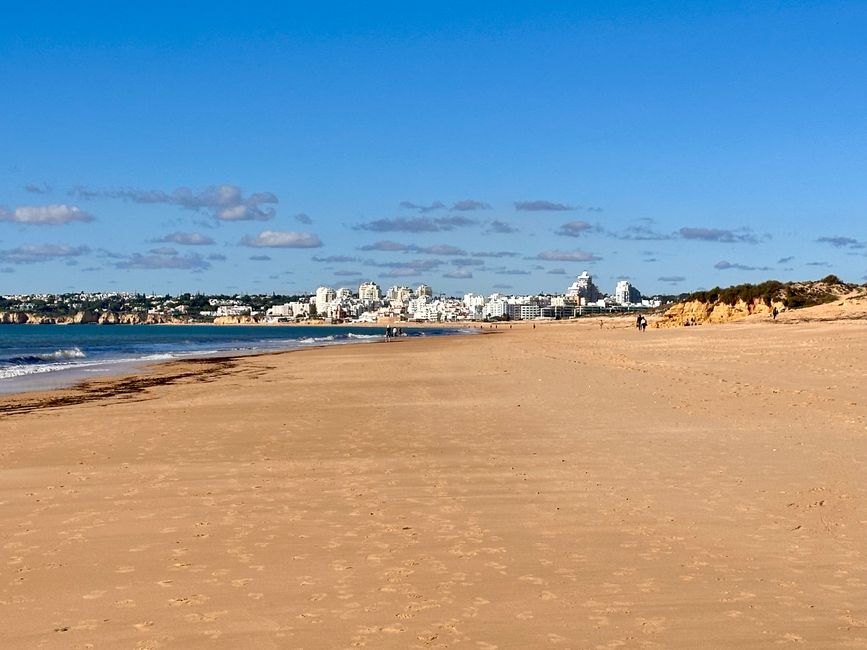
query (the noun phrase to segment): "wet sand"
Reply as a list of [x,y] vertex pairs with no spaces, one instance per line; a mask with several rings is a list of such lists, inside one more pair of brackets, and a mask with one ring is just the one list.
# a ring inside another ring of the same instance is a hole
[[399,341],[161,366],[149,375],[92,384],[89,388],[0,398],[0,646],[12,648],[770,648],[867,648],[867,322],[742,324],[637,332],[625,321],[600,329],[595,321],[498,329],[498,335]]

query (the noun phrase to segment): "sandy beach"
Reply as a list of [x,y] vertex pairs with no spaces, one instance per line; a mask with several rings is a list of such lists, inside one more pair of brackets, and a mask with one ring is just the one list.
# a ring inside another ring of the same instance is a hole
[[775,323],[768,321],[638,332],[627,322],[593,320],[498,329],[493,335],[377,343],[160,366],[147,375],[107,381],[81,389],[3,397],[0,404],[0,643],[3,648],[779,648],[867,648],[867,322]]

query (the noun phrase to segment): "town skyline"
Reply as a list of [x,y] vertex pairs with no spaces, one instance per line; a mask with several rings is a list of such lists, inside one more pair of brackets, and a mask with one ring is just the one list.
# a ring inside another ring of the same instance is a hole
[[430,10],[372,2],[364,11],[321,7],[265,7],[245,14],[190,2],[169,12],[158,3],[135,11],[84,4],[49,12],[22,5],[10,8],[0,31],[0,76],[12,90],[0,109],[0,293],[99,291],[238,293],[304,293],[324,284],[353,286],[369,278],[383,285],[428,283],[453,296],[468,292],[552,293],[585,268],[606,287],[628,279],[646,294],[677,294],[747,282],[811,280],[832,273],[849,282],[867,282],[867,239],[861,224],[867,205],[864,185],[867,95],[852,81],[867,73],[862,40],[867,27],[867,7],[853,3],[729,6],[689,10],[657,2],[618,7],[591,4],[557,9],[509,3],[445,6]]

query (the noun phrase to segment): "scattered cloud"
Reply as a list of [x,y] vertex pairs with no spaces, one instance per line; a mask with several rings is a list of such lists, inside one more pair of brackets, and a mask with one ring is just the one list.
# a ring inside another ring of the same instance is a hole
[[381,240],[376,242],[359,247],[359,250],[364,251],[376,251],[399,252],[412,250],[413,246],[388,240]]
[[210,261],[226,261],[227,259],[226,255],[220,254],[215,254],[217,253],[208,255],[206,259]]
[[672,239],[672,235],[659,232],[653,229],[652,225],[649,223],[643,223],[631,225],[619,232],[611,233],[611,235],[617,239],[636,241],[659,241]]
[[674,284],[680,283],[686,280],[686,278],[682,276],[660,276],[657,281]]
[[719,270],[726,270],[733,269],[745,271],[768,271],[773,270],[769,267],[758,267],[750,266],[738,263],[733,263],[723,260],[716,263],[713,267]]
[[312,260],[316,262],[329,263],[346,263],[357,262],[358,258],[352,256],[336,255],[331,256],[313,256]]
[[515,252],[505,251],[497,251],[487,252],[481,251],[483,252],[474,252],[470,254],[474,257],[491,258],[519,257],[519,254]]
[[453,279],[473,279],[473,273],[472,269],[463,268],[459,268],[444,274],[443,275],[444,278]]
[[209,268],[210,264],[207,260],[197,253],[181,255],[171,249],[172,253],[160,253],[152,251],[145,254],[136,253],[115,264],[117,268],[129,270],[130,269],[157,270],[163,269],[186,270],[203,270]]
[[456,246],[444,244],[434,245],[424,247],[413,244],[404,244],[388,240],[381,240],[371,244],[365,245],[359,248],[359,250],[366,251],[407,252],[437,255],[467,255],[466,251]]
[[571,251],[551,250],[541,252],[533,258],[546,261],[560,261],[585,262],[600,261],[602,258],[592,253],[585,251],[576,249]]
[[757,237],[747,229],[731,230],[711,228],[695,227],[683,227],[678,232],[681,237],[685,239],[725,243],[749,243],[753,244],[758,242]]
[[426,254],[451,256],[455,255],[459,255],[463,256],[467,255],[467,251],[452,245],[443,244],[439,245],[435,245],[426,247],[418,247],[414,248],[417,252]]
[[779,264],[785,264],[795,259],[795,257],[793,256],[789,256],[781,258],[776,262]]
[[824,236],[816,239],[816,243],[826,243],[836,248],[849,248],[858,249],[865,248],[866,244],[853,238],[840,236]]
[[819,261],[812,261],[806,263],[807,266],[820,267],[829,267],[832,265],[827,262]]
[[515,202],[514,205],[515,209],[519,211],[568,211],[576,209],[575,207],[567,204],[559,203],[543,200],[536,200],[532,201],[527,201]]
[[310,216],[303,212],[301,213],[295,214],[292,218],[300,223],[305,224],[311,224],[313,220]]
[[363,275],[360,271],[343,270],[334,271],[333,275],[339,277],[355,277]]
[[411,269],[418,272],[428,271],[437,269],[443,265],[443,261],[438,259],[426,259],[422,260],[413,260],[393,262],[378,262],[371,260],[366,261],[364,265],[382,268],[397,269]]
[[396,267],[381,274],[384,278],[396,278],[415,277],[419,277],[424,273],[421,270],[410,267]]
[[548,274],[559,275],[564,275],[567,273],[565,269],[561,267],[551,269],[547,271]]
[[485,234],[511,234],[519,231],[518,228],[506,222],[498,220],[492,220],[485,232]]
[[31,183],[25,185],[23,189],[29,193],[42,194],[50,193],[51,189],[48,185],[44,183],[40,185]]
[[452,211],[466,211],[487,210],[492,208],[488,203],[470,199],[465,199],[454,203],[451,208]]
[[461,267],[475,267],[484,266],[485,262],[484,260],[476,258],[456,258],[450,261],[453,265]]
[[425,217],[380,219],[356,225],[353,229],[377,232],[411,232],[415,233],[428,232],[449,231],[456,228],[474,225],[477,221],[461,216],[450,216],[437,218]]
[[529,271],[521,269],[506,269],[504,270],[500,270],[495,272],[496,274],[501,275],[528,275],[532,274]]
[[0,268],[0,273],[7,274],[15,273],[15,269],[11,267],[2,267],[4,268]]
[[142,204],[160,204],[175,205],[188,210],[208,212],[217,219],[222,221],[271,220],[277,212],[271,205],[279,203],[276,195],[270,192],[257,192],[245,197],[240,187],[230,184],[209,187],[197,192],[185,187],[178,188],[173,191],[131,189],[97,190],[84,187],[77,187],[70,190],[69,194],[83,199],[102,198],[122,199]]
[[312,248],[321,247],[322,243],[319,237],[312,233],[288,231],[277,231],[265,230],[254,237],[246,236],[241,240],[240,244],[245,246],[256,247],[289,248]]
[[429,205],[422,205],[407,201],[402,201],[399,206],[406,209],[416,210],[420,213],[425,213],[445,208],[446,207],[441,201],[436,201]]
[[494,289],[504,290],[508,290],[513,288],[513,286],[509,284],[500,283],[492,285]]
[[193,232],[173,232],[153,241],[163,243],[172,243],[180,245],[198,246],[203,245],[212,245],[216,243],[211,237]]
[[0,221],[5,221],[31,225],[60,225],[75,222],[88,222],[93,220],[92,216],[78,207],[64,204],[53,204],[41,206],[21,206],[10,211],[0,207]]
[[159,247],[154,249],[150,249],[148,252],[152,254],[161,255],[177,255],[178,251],[172,247]]
[[271,261],[272,258],[268,255],[253,255],[248,258],[251,261]]
[[573,237],[578,237],[585,233],[593,231],[597,229],[591,224],[582,220],[574,220],[561,225],[560,227],[556,232],[557,235]]
[[45,262],[57,259],[67,259],[84,255],[90,252],[89,246],[73,246],[62,244],[42,244],[40,245],[22,245],[12,249],[0,250],[0,263],[13,264],[28,264]]

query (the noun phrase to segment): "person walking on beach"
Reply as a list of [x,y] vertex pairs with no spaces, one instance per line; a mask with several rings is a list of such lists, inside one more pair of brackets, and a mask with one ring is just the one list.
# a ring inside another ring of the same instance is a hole
[[391,327],[386,327],[385,330],[384,342],[389,342],[390,340]]
[[640,331],[643,332],[646,330],[647,325],[647,321],[644,315],[640,315],[638,321],[638,326]]
[[772,316],[773,320],[776,320],[776,316],[777,318],[779,312],[776,306],[775,306],[772,311]]
[[643,315],[639,314],[637,317],[636,322],[636,328],[640,330],[641,330],[641,326]]

